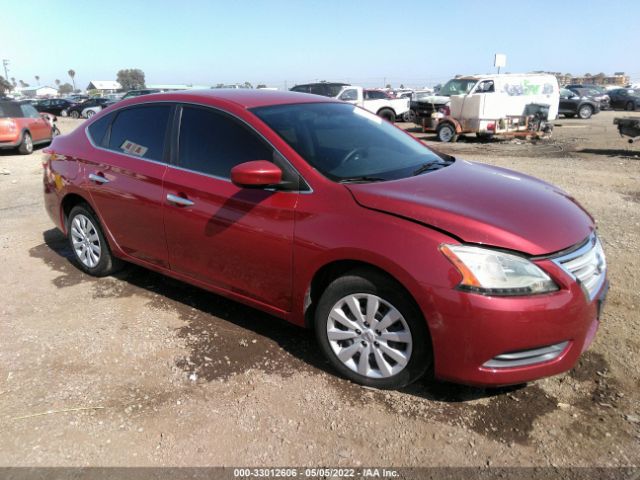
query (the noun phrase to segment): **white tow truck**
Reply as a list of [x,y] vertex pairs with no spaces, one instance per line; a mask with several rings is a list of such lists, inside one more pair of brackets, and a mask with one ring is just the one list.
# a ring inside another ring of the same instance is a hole
[[407,98],[391,98],[384,92],[376,90],[366,90],[362,87],[356,86],[343,86],[335,98],[361,107],[371,112],[392,123],[398,118],[402,117],[404,113],[408,112],[410,108],[410,100]]

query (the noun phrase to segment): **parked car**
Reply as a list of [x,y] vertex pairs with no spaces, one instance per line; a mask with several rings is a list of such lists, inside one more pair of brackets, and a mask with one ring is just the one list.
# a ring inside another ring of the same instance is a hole
[[417,115],[416,112],[419,107],[419,102],[428,101],[428,98],[433,96],[434,94],[433,90],[429,89],[430,90],[417,90],[412,92],[410,96],[410,110],[403,114],[403,121],[408,122],[415,123],[417,119]]
[[609,91],[611,109],[621,109],[629,111],[640,109],[640,93],[634,89],[621,88]]
[[591,97],[583,96],[565,88],[560,89],[560,95],[558,113],[563,115],[567,118],[572,118],[577,116],[582,119],[589,119],[594,114],[599,113],[601,104]]
[[120,98],[123,100],[140,96],[145,95],[156,93],[160,93],[162,91],[158,89],[140,89],[136,90],[130,90]]
[[62,115],[62,112],[65,111],[77,103],[64,99],[49,99],[45,100],[41,100],[33,106],[40,112],[50,113],[54,115]]
[[570,370],[594,337],[607,286],[605,256],[595,232],[594,220],[571,196],[556,187],[518,172],[438,154],[410,135],[362,108],[327,98],[283,92],[213,90],[187,93],[176,92],[123,101],[89,119],[87,126],[55,139],[43,163],[45,207],[55,225],[67,235],[74,263],[85,273],[99,277],[115,272],[126,260],[241,302],[315,331],[320,349],[339,373],[356,382],[379,388],[396,388],[414,381],[429,369],[440,379],[478,385],[516,384]]
[[20,154],[31,154],[35,145],[50,142],[54,136],[53,129],[53,121],[48,118],[48,114],[41,114],[35,109],[31,103],[24,101],[0,101],[0,149],[11,149],[16,148]]
[[587,97],[596,101],[599,105],[601,110],[606,110],[610,108],[610,97],[607,93],[602,93],[596,89],[584,87],[567,87],[567,89],[573,92],[582,97]]
[[82,117],[86,117],[86,113],[87,109],[92,108],[97,108],[100,110],[113,103],[111,100],[104,98],[91,98],[80,103],[73,105],[66,110],[66,115],[76,119]]
[[559,88],[555,76],[546,74],[489,74],[457,77],[448,81],[435,95],[428,96],[414,103],[415,121],[426,132],[435,132],[441,142],[455,142],[461,134],[473,133],[480,138],[490,138],[496,135],[509,136],[548,135],[552,128],[551,121],[557,117],[558,111]]
[[346,83],[336,82],[321,82],[315,83],[297,85],[291,88],[290,91],[302,93],[307,93],[329,97],[336,97],[340,92],[344,86],[350,86]]
[[614,118],[613,124],[618,126],[618,130],[620,135],[629,137],[628,142],[633,143],[640,140],[640,117],[626,117],[624,118]]
[[376,90],[366,90],[361,87],[355,86],[344,86],[335,98],[361,107],[392,123],[393,123],[405,113],[409,110],[409,99],[403,98],[398,99],[391,97],[384,92]]
[[90,118],[104,108],[105,108],[117,102],[110,99],[106,98],[97,105],[87,106],[81,110],[81,118]]

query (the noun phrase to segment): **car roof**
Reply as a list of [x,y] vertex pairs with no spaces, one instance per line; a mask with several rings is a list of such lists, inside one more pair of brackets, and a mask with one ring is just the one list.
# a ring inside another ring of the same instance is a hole
[[127,99],[117,105],[131,105],[156,101],[164,101],[214,103],[232,104],[247,109],[258,107],[288,104],[338,102],[334,99],[310,94],[287,91],[257,90],[248,89],[211,89],[205,90],[177,91],[153,94]]

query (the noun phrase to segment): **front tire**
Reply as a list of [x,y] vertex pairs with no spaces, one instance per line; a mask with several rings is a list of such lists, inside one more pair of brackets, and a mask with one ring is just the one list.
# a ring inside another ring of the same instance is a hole
[[625,106],[625,110],[630,111],[636,110],[635,109],[635,104],[632,102],[627,102],[627,104]]
[[109,275],[121,268],[122,262],[114,257],[111,252],[95,213],[85,204],[76,205],[71,211],[66,224],[69,244],[73,253],[73,257],[77,266],[86,273],[93,276],[100,277]]
[[403,120],[404,122],[415,123],[416,118],[416,114],[414,110],[411,109],[409,110],[403,114]]
[[593,108],[591,106],[587,105],[583,105],[579,110],[578,114],[580,118],[584,120],[588,119],[592,116],[593,112]]
[[30,155],[33,151],[33,141],[31,136],[29,132],[24,132],[23,135],[22,141],[18,149],[19,154],[26,155]]
[[455,128],[452,124],[447,122],[448,123],[441,123],[437,128],[436,133],[439,140],[444,143],[451,142],[456,142],[458,138]]
[[325,356],[339,373],[350,380],[363,385],[385,389],[394,389],[403,387],[419,379],[430,366],[432,356],[430,339],[423,316],[401,286],[382,274],[369,269],[356,269],[330,283],[320,298],[315,314],[315,335]]
[[86,113],[86,118],[88,119],[92,117],[96,112],[92,110],[88,110]]

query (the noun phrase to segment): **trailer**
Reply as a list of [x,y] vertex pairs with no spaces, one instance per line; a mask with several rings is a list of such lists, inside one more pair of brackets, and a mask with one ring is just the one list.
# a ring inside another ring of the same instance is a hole
[[613,119],[613,123],[618,126],[618,130],[621,136],[625,136],[630,137],[628,140],[629,143],[633,143],[636,141],[640,140],[640,117],[618,117]]

